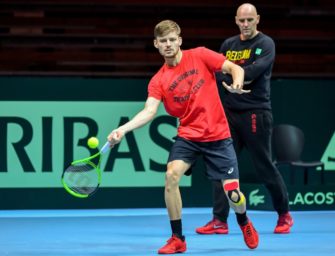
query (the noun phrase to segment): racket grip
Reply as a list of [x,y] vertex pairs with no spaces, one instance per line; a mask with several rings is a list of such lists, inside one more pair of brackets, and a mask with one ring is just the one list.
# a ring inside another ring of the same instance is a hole
[[111,145],[109,141],[107,141],[101,149],[100,152],[103,153],[107,152],[109,149]]

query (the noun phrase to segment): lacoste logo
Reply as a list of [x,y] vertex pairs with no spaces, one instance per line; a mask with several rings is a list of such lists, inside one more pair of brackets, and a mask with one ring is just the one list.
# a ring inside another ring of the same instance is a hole
[[234,169],[232,166],[228,171],[228,175],[229,174],[233,173]]
[[259,191],[259,189],[257,189],[255,190],[251,192],[250,191],[249,198],[249,202],[250,206],[252,205],[257,206],[259,204],[263,204],[264,202],[264,195],[257,195],[257,194]]

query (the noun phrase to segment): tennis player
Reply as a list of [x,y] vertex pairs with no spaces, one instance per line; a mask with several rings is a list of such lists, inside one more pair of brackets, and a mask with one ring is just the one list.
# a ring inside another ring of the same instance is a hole
[[232,93],[242,94],[250,92],[243,89],[244,73],[242,68],[226,59],[224,55],[215,52],[203,47],[186,50],[181,50],[182,40],[180,27],[175,21],[165,20],[157,24],[154,29],[154,45],[163,57],[165,62],[158,72],[151,79],[148,86],[148,96],[143,109],[139,112],[128,122],[114,130],[108,136],[108,140],[113,144],[119,143],[126,133],[146,124],[153,119],[162,101],[166,110],[171,115],[180,119],[176,138],[169,155],[166,174],[165,193],[165,201],[171,225],[172,235],[164,246],[158,250],[158,254],[170,254],[186,252],[186,242],[182,230],[182,201],[179,186],[180,177],[196,162],[197,156],[202,155],[206,166],[207,176],[211,179],[220,181],[230,205],[236,214],[237,221],[242,231],[245,243],[251,250],[258,246],[258,234],[246,213],[246,199],[240,190],[238,165],[227,121],[218,92],[214,73],[220,71],[230,74],[233,79],[232,85],[224,84],[225,88]]

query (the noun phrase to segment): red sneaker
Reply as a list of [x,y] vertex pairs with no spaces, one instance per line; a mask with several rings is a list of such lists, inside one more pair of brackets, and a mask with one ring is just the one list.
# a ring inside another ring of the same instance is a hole
[[158,254],[169,254],[182,253],[186,251],[186,242],[181,240],[181,239],[174,235],[172,235],[172,237],[166,242],[168,243],[158,250]]
[[221,221],[217,219],[214,218],[205,225],[196,229],[196,232],[199,234],[228,234],[228,232],[229,232],[227,223]]
[[255,249],[258,245],[259,241],[259,237],[258,234],[250,220],[248,220],[248,222],[246,225],[242,226],[239,227],[241,228],[244,238],[244,240],[247,246],[251,249]]
[[291,213],[287,213],[279,215],[278,219],[277,224],[274,230],[274,233],[279,234],[285,234],[290,233],[290,229],[293,225],[293,220],[290,214]]

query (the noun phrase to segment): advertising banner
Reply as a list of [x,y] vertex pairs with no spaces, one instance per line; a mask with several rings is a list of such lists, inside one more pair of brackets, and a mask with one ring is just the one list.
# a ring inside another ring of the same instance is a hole
[[[64,168],[74,160],[85,158],[96,152],[87,146],[87,139],[95,135],[100,141],[100,147],[106,142],[107,136],[113,129],[126,122],[144,107],[144,102],[79,102],[60,102],[56,101],[50,102],[26,101],[1,101],[0,106],[0,163],[0,188],[54,188],[61,187],[60,177]],[[133,132],[128,133],[122,142],[105,155],[102,160],[102,182],[101,187],[163,187],[168,154],[173,138],[176,134],[177,120],[167,115],[162,105],[155,118],[151,123]],[[191,186],[191,178],[184,176],[181,182],[181,186]]]
[[[335,210],[335,187],[332,185],[310,185],[306,186],[302,185],[291,186],[287,186],[289,195],[289,204],[291,210]],[[267,190],[263,185],[255,184],[247,184],[242,185],[243,192],[245,193],[247,199],[248,209],[255,210],[274,210],[272,204],[272,200]]]

